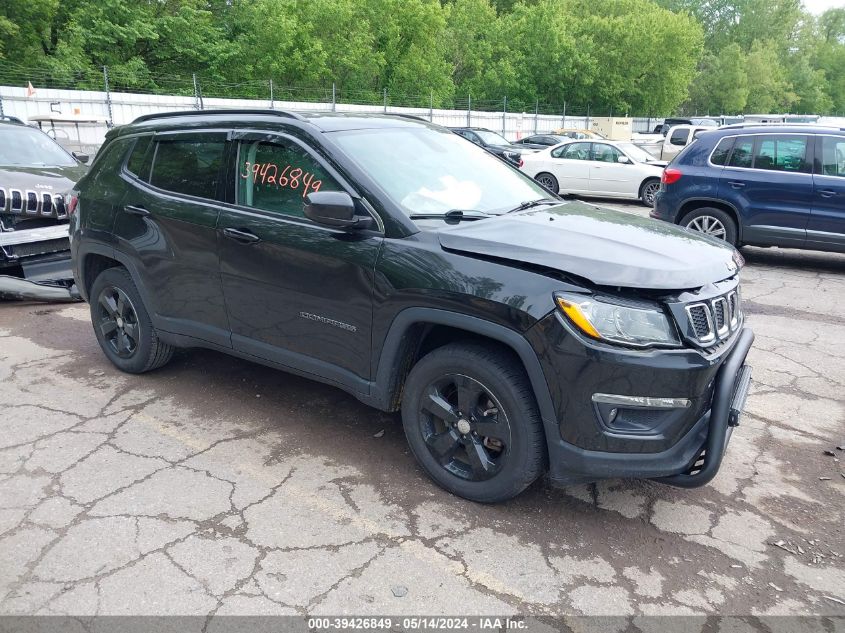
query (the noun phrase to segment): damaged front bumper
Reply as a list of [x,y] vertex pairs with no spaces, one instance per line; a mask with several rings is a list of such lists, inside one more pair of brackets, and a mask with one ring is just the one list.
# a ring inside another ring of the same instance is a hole
[[74,283],[68,239],[68,225],[64,223],[43,227],[0,232],[0,298],[7,299],[46,301],[77,301],[81,299]]

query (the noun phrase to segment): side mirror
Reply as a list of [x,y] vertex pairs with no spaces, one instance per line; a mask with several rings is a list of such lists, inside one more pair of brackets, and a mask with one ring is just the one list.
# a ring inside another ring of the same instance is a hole
[[81,163],[87,164],[89,160],[89,154],[81,152],[73,151],[72,156]]
[[344,229],[351,229],[370,228],[373,218],[356,216],[354,201],[347,192],[327,191],[325,192],[313,192],[307,195],[303,204],[304,215],[313,222],[327,226]]
[[617,162],[621,164],[630,164],[631,162],[630,158],[626,156],[623,155],[618,157]]

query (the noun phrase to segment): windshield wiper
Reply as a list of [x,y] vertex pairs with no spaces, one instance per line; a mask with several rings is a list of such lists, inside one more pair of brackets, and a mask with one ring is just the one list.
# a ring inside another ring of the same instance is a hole
[[511,213],[520,211],[528,209],[537,206],[548,204],[560,204],[562,201],[549,198],[541,198],[539,199],[529,200],[521,203],[515,207],[505,213]]
[[488,218],[489,214],[476,210],[470,209],[466,210],[460,209],[452,209],[442,213],[417,213],[409,215],[410,219],[443,219],[449,222],[459,222],[463,220],[476,220]]

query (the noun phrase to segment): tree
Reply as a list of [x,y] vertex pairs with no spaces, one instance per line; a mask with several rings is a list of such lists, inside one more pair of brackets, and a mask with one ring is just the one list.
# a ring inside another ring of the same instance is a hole
[[504,95],[516,95],[520,74],[515,65],[516,52],[512,50],[503,21],[499,19],[495,9],[489,0],[455,0],[448,8],[446,39],[448,60],[452,69],[452,80],[457,95],[462,96],[470,94],[476,99],[487,100],[499,99]]
[[833,111],[840,113],[845,112],[845,8],[829,9],[819,18],[818,25],[820,39],[815,56],[818,69],[824,71],[826,82],[827,92],[831,99]]
[[789,111],[793,104],[798,101],[798,97],[792,90],[792,86],[787,80],[784,68],[780,61],[775,45],[769,41],[755,40],[746,59],[746,69],[748,80],[748,98],[745,110],[764,113],[768,112]]
[[717,55],[706,53],[699,68],[699,72],[690,89],[690,100],[692,112],[716,115],[742,113],[749,97],[748,77],[746,69],[746,56],[735,42],[726,47]]

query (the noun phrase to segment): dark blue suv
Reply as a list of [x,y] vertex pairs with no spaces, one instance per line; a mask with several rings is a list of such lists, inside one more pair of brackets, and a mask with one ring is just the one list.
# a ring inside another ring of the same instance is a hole
[[680,153],[664,171],[661,188],[656,197],[651,217],[671,222],[721,238],[735,245],[775,246],[845,252],[845,129],[801,126],[727,128],[705,133]]

